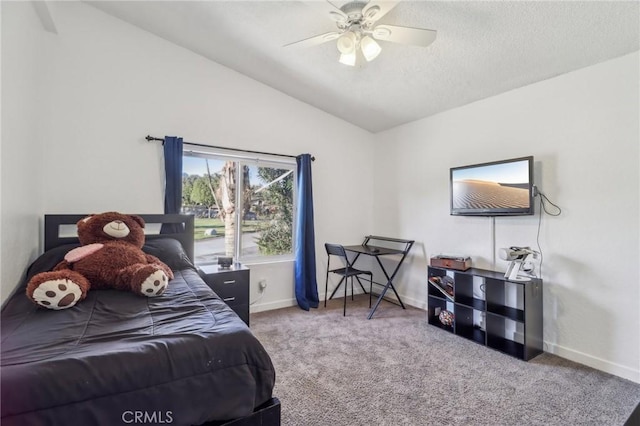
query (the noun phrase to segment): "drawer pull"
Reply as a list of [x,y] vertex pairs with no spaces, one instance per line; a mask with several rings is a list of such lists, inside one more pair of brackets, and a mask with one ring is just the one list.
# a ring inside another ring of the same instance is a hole
[[224,284],[233,284],[237,281],[235,280],[231,280],[227,281],[223,281]]
[[227,302],[234,301],[235,299],[235,297],[229,297],[227,298],[223,298],[223,301]]

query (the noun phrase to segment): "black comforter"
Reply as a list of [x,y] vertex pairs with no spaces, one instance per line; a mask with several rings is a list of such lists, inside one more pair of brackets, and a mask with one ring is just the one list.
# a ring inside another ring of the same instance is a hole
[[[206,421],[236,418],[250,414],[253,409],[271,398],[275,377],[273,366],[267,353],[245,324],[202,281],[176,241],[160,239],[145,245],[146,251],[159,257],[173,269],[175,277],[161,297],[148,298],[113,290],[93,291],[75,307],[61,311],[46,310],[33,305],[20,288],[1,311],[1,421],[2,425],[99,425],[129,424],[133,423],[187,425],[199,424]],[[71,247],[67,246],[48,251],[32,265],[27,276],[52,268]]]

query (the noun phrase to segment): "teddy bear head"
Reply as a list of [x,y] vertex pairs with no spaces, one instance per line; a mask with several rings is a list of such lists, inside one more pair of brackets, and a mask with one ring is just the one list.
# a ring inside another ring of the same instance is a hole
[[107,212],[105,213],[91,215],[81,220],[77,223],[78,235],[81,245],[85,245],[95,243],[104,243],[112,241],[124,241],[134,245],[139,248],[143,247],[145,240],[144,229],[145,223],[141,217],[134,215],[127,215],[116,212]]

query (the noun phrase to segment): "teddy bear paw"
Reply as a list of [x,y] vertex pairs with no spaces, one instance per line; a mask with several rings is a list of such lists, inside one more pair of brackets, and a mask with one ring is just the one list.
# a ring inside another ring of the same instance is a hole
[[168,282],[168,278],[164,271],[160,270],[157,270],[148,277],[143,281],[140,287],[140,294],[150,297],[160,296],[166,290]]
[[40,306],[55,310],[60,310],[69,308],[75,305],[81,299],[82,293],[81,288],[75,283],[67,279],[54,279],[41,283],[33,292],[32,298]]

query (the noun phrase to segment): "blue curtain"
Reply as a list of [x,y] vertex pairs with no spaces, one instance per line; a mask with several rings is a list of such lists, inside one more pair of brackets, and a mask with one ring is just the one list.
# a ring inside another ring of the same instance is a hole
[[311,308],[318,308],[319,300],[317,288],[315,254],[315,246],[311,168],[311,157],[308,153],[297,156],[297,191],[298,207],[295,224],[296,229],[295,278],[295,290],[297,302],[300,308],[308,311]]
[[[182,200],[182,172],[183,150],[183,139],[179,137],[169,136],[165,136],[163,145],[164,149],[165,179],[165,189],[164,214],[175,214],[180,213]],[[179,232],[179,225],[169,224],[162,224],[161,233],[168,233]]]

